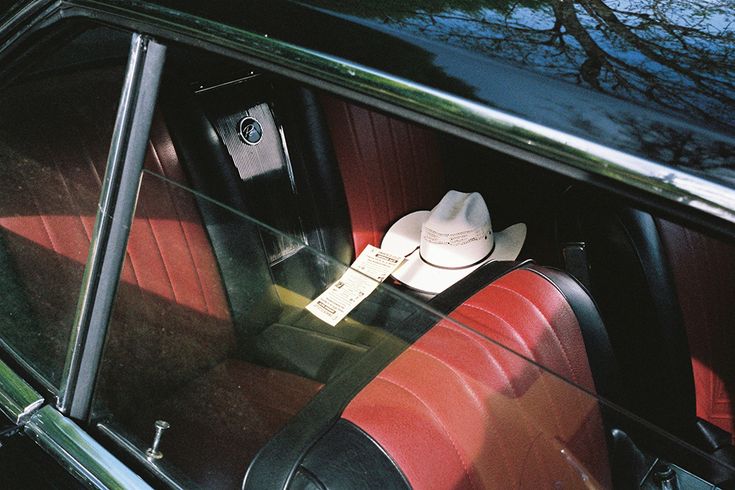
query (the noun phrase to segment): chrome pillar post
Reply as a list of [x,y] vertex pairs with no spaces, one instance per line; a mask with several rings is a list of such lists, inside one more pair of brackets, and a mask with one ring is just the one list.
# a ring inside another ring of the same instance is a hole
[[135,210],[144,158],[149,139],[149,134],[167,48],[145,35],[133,34],[129,59],[109,153],[96,222],[86,267],[61,388],[58,399],[58,409],[74,418],[85,419],[88,415],[95,380],[126,249],[128,237]]

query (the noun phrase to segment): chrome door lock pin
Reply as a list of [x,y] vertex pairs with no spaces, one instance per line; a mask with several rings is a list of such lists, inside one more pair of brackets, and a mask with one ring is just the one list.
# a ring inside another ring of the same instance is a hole
[[170,424],[163,420],[157,420],[154,425],[155,429],[155,433],[153,442],[150,448],[146,449],[146,454],[148,458],[157,460],[163,458],[163,453],[159,449],[163,432],[169,428],[170,428]]

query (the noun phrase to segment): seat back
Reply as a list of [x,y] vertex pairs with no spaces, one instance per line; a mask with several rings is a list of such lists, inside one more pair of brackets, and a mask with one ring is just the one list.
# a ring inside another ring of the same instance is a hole
[[335,154],[344,185],[351,223],[355,253],[359,254],[368,243],[379,247],[384,234],[392,223],[409,212],[434,208],[446,191],[444,174],[437,139],[431,131],[411,123],[387,116],[370,109],[330,96],[322,95],[320,99],[330,131]]
[[588,488],[588,484],[611,487],[606,439],[598,400],[559,378],[557,374],[590,392],[598,385],[611,386],[592,372],[587,356],[608,356],[610,352],[589,352],[607,344],[605,332],[593,303],[582,289],[562,273],[529,265],[511,271],[479,289],[449,315],[454,321],[440,321],[393,361],[350,401],[339,420],[305,457],[293,488],[339,488],[349,483],[351,488],[490,488],[544,488],[554,484],[575,488]]
[[[30,359],[53,360],[52,383],[58,382],[66,351],[94,223],[123,75],[122,70],[116,67],[83,70],[76,73],[49,74],[19,87],[25,97],[17,97],[12,89],[7,90],[0,101],[3,115],[13,116],[12,124],[3,124],[3,140],[21,156],[3,159],[3,183],[0,224],[7,262],[13,268],[18,290],[25,291],[27,315],[38,320],[34,329],[8,325],[3,337],[22,341],[21,353]],[[182,194],[172,195],[164,189],[149,187],[142,189],[125,260],[113,322],[126,318],[145,318],[163,327],[179,317],[198,321],[199,331],[191,329],[178,342],[193,342],[204,332],[211,339],[218,338],[211,351],[194,350],[185,367],[177,362],[166,344],[172,338],[159,335],[160,344],[146,346],[149,357],[143,365],[160,366],[164,378],[173,384],[215,359],[223,358],[234,345],[228,305],[211,248],[194,200]],[[154,122],[145,167],[186,185],[166,130],[158,116]],[[121,382],[136,382],[128,375],[121,377]],[[126,341],[120,336],[110,342]]]
[[675,286],[676,298],[680,307],[688,341],[694,378],[697,416],[728,432],[732,442],[735,429],[733,417],[735,390],[735,365],[732,361],[732,354],[735,350],[735,332],[732,327],[735,317],[735,246],[666,220],[656,219],[656,228],[660,235]]
[[[165,397],[218,363],[231,356],[237,347],[229,303],[219,270],[218,262],[209,239],[195,196],[159,178],[144,174],[109,328],[109,334],[98,386],[101,391],[95,398],[111,403],[118,418],[135,417],[142,403],[153,403]],[[157,113],[152,124],[149,150],[145,156],[144,169],[184,186],[190,186],[161,115]],[[96,416],[103,415],[106,407],[96,406]],[[128,368],[134,359],[136,369]]]

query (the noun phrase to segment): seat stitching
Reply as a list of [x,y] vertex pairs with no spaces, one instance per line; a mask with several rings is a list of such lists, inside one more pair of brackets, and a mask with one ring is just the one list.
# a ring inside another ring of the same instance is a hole
[[[365,159],[359,143],[359,139],[356,131],[354,115],[350,106],[346,103],[342,103],[347,118],[347,122],[354,147],[356,148],[359,161],[357,172],[358,177],[362,182],[363,189],[369,189],[368,180],[364,173],[364,165]],[[374,242],[376,237],[375,232],[376,227],[374,205],[371,193],[367,193],[365,200],[368,205],[371,226],[370,233]],[[360,244],[355,243],[355,254],[360,252],[356,249]],[[348,196],[348,207],[349,209],[350,196]],[[353,239],[354,242],[354,234]]]
[[[135,216],[131,228],[131,239],[132,237],[132,231],[135,229],[141,230],[139,233],[143,234],[146,228],[151,235],[153,234],[145,209],[144,199],[139,197],[136,209],[137,219]],[[144,288],[136,268],[134,259],[130,249],[130,239],[126,251],[126,255],[129,259],[132,272],[137,285],[143,295]],[[159,257],[165,270],[165,264],[159,253]],[[137,221],[138,226],[135,225]],[[147,228],[145,227],[147,223]]]
[[[446,366],[454,376],[476,402],[475,405],[478,407],[489,427],[500,440],[501,435],[497,427],[490,418],[490,410],[485,409],[484,405],[475,391],[470,388],[469,384],[464,382],[462,375],[448,362],[414,345],[410,350],[420,353],[433,359],[442,365]],[[481,349],[485,355],[496,368],[499,373],[504,377],[514,394],[517,393],[512,380],[507,374],[503,367],[493,355],[481,345]],[[512,466],[508,457],[507,453],[503,450],[503,456],[506,466],[510,470]],[[524,410],[521,410],[525,419],[530,422],[528,415]]]
[[[420,199],[420,189],[424,189],[427,187],[421,186],[422,182],[423,172],[418,171],[417,164],[418,159],[415,150],[417,146],[414,140],[413,131],[406,127],[406,131],[408,138],[408,145],[410,153],[409,161],[411,166],[409,175],[413,175],[415,177],[411,181],[413,185],[413,194],[414,200],[411,204],[411,209],[415,209],[423,205],[423,199]],[[400,170],[403,166],[399,165]]]
[[[443,328],[450,332],[450,333],[459,334],[466,337],[474,343],[477,344],[486,355],[486,357],[492,357],[491,352],[483,345],[481,341],[486,341],[488,340],[481,337],[477,338],[469,333],[461,329],[452,328],[441,323],[436,326],[442,328]],[[514,396],[518,396],[519,394],[512,383],[509,383],[513,392]],[[508,374],[507,374],[502,366],[499,366],[507,380],[511,380]],[[419,349],[415,343],[412,347],[412,349]]]
[[421,403],[432,417],[439,425],[447,437],[455,452],[467,476],[469,481],[473,488],[478,488],[469,470],[469,468],[461,454],[454,440],[441,419],[435,411],[417,394],[412,390],[404,386],[397,381],[386,378],[384,374],[380,374],[376,379],[381,380],[394,385],[413,396],[419,403]]
[[42,224],[43,228],[47,235],[53,251],[59,254],[63,255],[63,253],[54,241],[54,240],[51,234],[50,229],[43,214],[39,212],[38,217]]
[[[74,193],[72,193],[69,187],[67,179],[61,169],[56,158],[51,153],[48,148],[49,147],[44,146],[44,152],[48,156],[54,167],[54,170],[61,182],[61,185],[67,197],[68,202],[74,210],[87,243],[88,248],[91,238],[84,224],[84,220],[82,218],[82,209]],[[86,257],[84,262],[86,264]]]
[[[68,184],[68,180],[61,170],[55,158],[52,160],[62,180],[63,186],[69,196],[69,198],[73,205],[76,209],[79,220],[88,244],[91,242],[91,234],[85,225],[82,215],[82,207],[76,197],[76,193],[72,193]],[[72,126],[83,153],[83,159],[88,162],[92,160],[87,146],[86,139],[81,136],[79,129],[77,125],[70,125]],[[81,112],[77,110],[77,114],[81,121],[82,117]]]
[[[205,293],[201,274],[193,253],[190,238],[182,223],[181,213],[179,211],[179,206],[177,201],[173,196],[170,186],[166,183],[165,187],[175,213],[177,218],[177,224],[187,246],[187,252],[192,264],[199,288],[200,294],[203,300],[207,312],[212,313],[213,308],[211,307],[206,294]],[[165,176],[166,173],[159,154],[151,139],[151,144],[152,152],[157,162],[162,174]]]
[[399,155],[397,150],[398,146],[397,142],[397,130],[395,126],[396,124],[395,120],[388,118],[387,124],[389,131],[389,135],[391,144],[390,145],[392,152],[393,161],[396,162],[397,174],[400,184],[399,188],[401,196],[401,212],[404,213],[408,210],[406,190],[402,170],[403,162],[399,160]]
[[[392,221],[396,216],[392,209],[390,196],[388,191],[389,187],[385,180],[386,169],[384,161],[383,152],[379,142],[380,142],[375,129],[375,115],[371,113],[369,117],[371,132],[376,149],[377,157],[378,172],[380,176],[381,182],[382,192],[384,196],[384,200],[388,214]],[[378,230],[376,225],[373,229],[375,241],[377,242],[378,233],[384,230]]]
[[514,328],[508,321],[501,317],[496,313],[471,303],[465,303],[460,306],[460,308],[467,308],[482,312],[490,315],[496,318],[509,327],[514,331]]
[[551,332],[556,343],[560,349],[563,357],[570,371],[570,373],[574,381],[577,382],[580,378],[577,374],[563,345],[554,328],[552,323],[530,298],[512,289],[495,284],[490,284],[488,287],[504,290],[509,292],[521,298],[530,305],[534,310],[538,312],[547,324]]
[[28,189],[28,193],[37,211],[37,215],[47,236],[52,250],[58,254],[62,254],[62,252],[54,242],[47,224],[42,212],[42,208],[36,195],[33,191],[35,187],[30,185],[24,172],[18,172],[18,174],[25,185],[24,187]]
[[[485,312],[494,316],[507,325],[521,344],[527,351],[529,358],[536,360],[529,342],[521,335],[519,331],[515,328],[507,321],[493,312],[486,310],[472,304],[466,304],[462,307],[470,307]],[[560,423],[561,417],[558,412],[557,407],[551,394],[551,391],[548,387],[548,382],[542,377],[542,383],[544,387],[544,392],[550,404],[554,409],[556,413],[556,427],[561,430]],[[449,330],[462,333],[469,336],[470,332],[474,334],[472,338],[477,337],[481,340],[488,342],[489,340],[479,333],[472,329],[466,330],[463,328],[452,328],[444,324],[438,325]],[[508,348],[513,355],[519,356],[514,350],[502,344],[504,347]]]

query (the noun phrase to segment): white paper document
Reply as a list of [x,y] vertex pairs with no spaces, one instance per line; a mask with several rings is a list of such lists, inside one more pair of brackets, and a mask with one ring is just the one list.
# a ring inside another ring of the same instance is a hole
[[342,276],[324,292],[307,306],[306,309],[329,325],[334,326],[349,314],[356,306],[376,289],[380,282],[384,281],[403,262],[404,257],[391,254],[369,244]]

